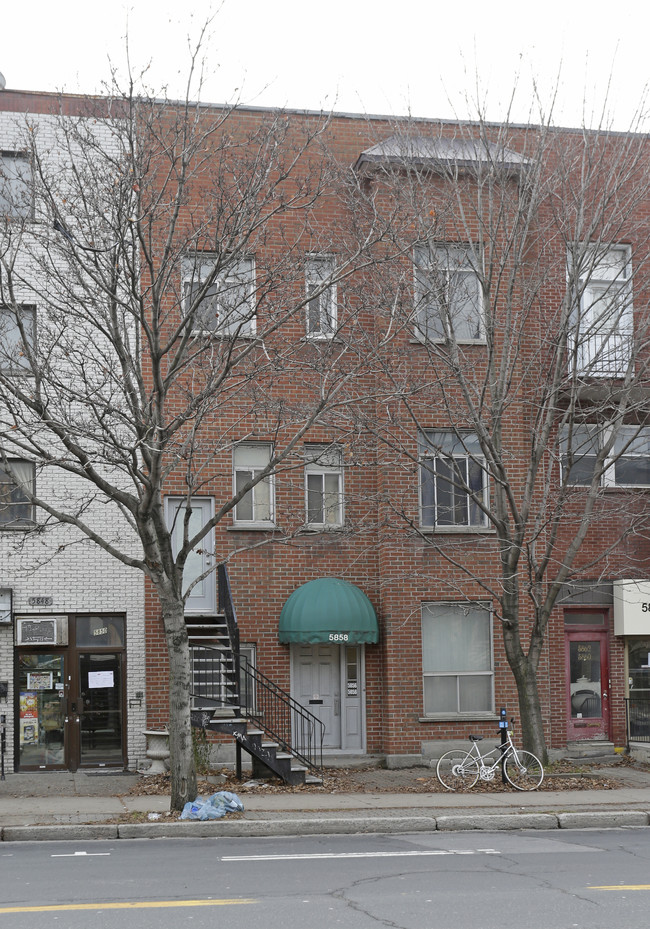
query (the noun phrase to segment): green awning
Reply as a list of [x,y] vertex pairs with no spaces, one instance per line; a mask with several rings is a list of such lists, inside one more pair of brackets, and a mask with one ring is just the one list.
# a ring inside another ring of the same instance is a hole
[[279,640],[283,643],[297,642],[302,643],[376,644],[378,640],[378,624],[374,608],[366,595],[357,587],[339,578],[327,577],[311,581],[296,589],[287,600],[281,612],[279,624]]

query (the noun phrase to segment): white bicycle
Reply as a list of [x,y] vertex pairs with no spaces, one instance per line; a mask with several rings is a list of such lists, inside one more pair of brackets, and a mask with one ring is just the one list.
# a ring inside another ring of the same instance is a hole
[[452,750],[442,755],[437,764],[436,773],[440,784],[447,790],[453,791],[472,788],[479,778],[484,781],[494,781],[497,770],[502,767],[506,778],[510,785],[518,790],[525,791],[536,790],[541,784],[544,777],[544,769],[538,758],[528,751],[517,749],[513,743],[511,732],[508,730],[505,744],[496,746],[489,752],[482,754],[477,744],[484,737],[469,735],[472,744],[469,750]]

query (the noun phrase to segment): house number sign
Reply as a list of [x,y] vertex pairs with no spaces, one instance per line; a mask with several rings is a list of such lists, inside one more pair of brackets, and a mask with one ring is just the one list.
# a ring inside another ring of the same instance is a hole
[[52,606],[53,602],[53,596],[32,596],[28,598],[28,604],[31,606],[42,606],[40,607]]

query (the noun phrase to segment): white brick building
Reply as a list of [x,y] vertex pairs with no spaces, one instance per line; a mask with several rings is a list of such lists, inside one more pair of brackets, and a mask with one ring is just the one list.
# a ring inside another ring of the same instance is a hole
[[[27,450],[23,458],[12,441],[8,425],[12,416],[3,413],[2,458],[0,469],[0,708],[6,729],[5,770],[117,766],[134,768],[143,761],[145,752],[144,580],[140,571],[128,568],[72,527],[56,524],[21,492],[21,480],[42,499],[68,505],[89,496],[88,483],[55,467],[35,467]],[[25,131],[37,131],[40,149],[48,159],[64,158],[56,139],[58,116],[51,115],[61,102],[56,96],[0,91],[0,236],[5,246],[18,226],[28,235],[30,222],[43,226],[47,220],[34,211],[29,194],[35,168],[24,147]],[[13,306],[19,305],[34,339],[47,313],[46,297],[38,290],[38,266],[20,269],[26,293],[13,294]],[[102,527],[102,533],[138,550],[117,510],[97,496],[83,503],[85,522]],[[5,289],[0,294],[0,342],[4,347],[0,364],[21,364],[14,354],[17,328]],[[74,113],[74,98],[64,98],[66,113]]]

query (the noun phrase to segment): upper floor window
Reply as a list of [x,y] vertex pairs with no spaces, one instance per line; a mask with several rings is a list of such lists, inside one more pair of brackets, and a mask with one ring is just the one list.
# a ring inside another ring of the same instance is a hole
[[482,341],[484,337],[481,288],[476,266],[475,250],[468,246],[441,244],[427,244],[416,247],[414,256],[415,272],[416,324],[418,336],[429,341],[446,341],[467,342]]
[[182,267],[183,299],[185,314],[194,313],[192,329],[197,332],[222,336],[253,336],[256,332],[254,264],[253,258],[243,258],[211,279],[215,266],[215,258],[207,254],[197,254],[184,260]]
[[560,442],[562,468],[569,484],[583,486],[591,486],[602,438],[602,427],[594,424],[576,424],[571,428],[563,427]]
[[343,525],[342,464],[341,452],[338,448],[325,445],[305,445],[305,460],[306,519],[307,525],[313,528],[333,528]]
[[420,474],[420,518],[422,527],[440,529],[466,527],[487,527],[487,519],[483,508],[487,499],[487,476],[483,457],[477,437],[472,434],[460,434],[435,430],[419,436]]
[[28,494],[34,494],[35,486],[35,466],[33,462],[21,460],[10,459],[4,464],[0,464],[0,528],[25,528],[34,524],[34,506]]
[[617,486],[639,486],[650,487],[650,427],[623,426],[618,431],[614,444],[615,461],[614,466],[614,481]]
[[272,453],[272,445],[265,443],[240,443],[234,450],[234,493],[239,494],[250,481],[258,480],[244,495],[234,507],[234,521],[237,526],[247,526],[251,528],[268,528],[274,525],[274,483],[272,474],[257,480],[262,471],[269,465]]
[[[630,248],[620,245],[599,247],[595,245],[586,248],[575,271],[574,285],[577,289],[577,298],[573,313],[572,324],[575,352],[575,373],[585,376],[621,377],[625,374],[631,358],[633,329],[633,316]],[[569,260],[570,272],[572,259],[570,255]]]
[[330,338],[335,332],[337,320],[336,285],[325,283],[332,278],[335,270],[334,259],[329,256],[312,256],[307,259],[306,270],[306,293],[307,297],[306,318],[306,331],[308,337],[317,338]]
[[425,715],[453,715],[490,713],[494,711],[493,681],[492,617],[488,606],[480,604],[442,603],[425,603],[422,607],[422,648]]
[[35,334],[35,307],[20,306],[16,309],[8,306],[0,306],[0,371],[7,373],[28,372],[32,369],[27,356],[26,347],[33,349]]
[[[619,426],[613,442],[611,451],[602,462],[602,474],[597,486],[614,487],[650,487],[650,427],[631,425]],[[567,483],[578,486],[591,486],[598,460],[599,452],[611,438],[611,425],[604,424],[575,424],[571,430],[564,426],[560,439],[563,474],[568,472]]]
[[31,159],[26,153],[2,151],[0,155],[0,216],[16,219],[31,219],[33,214],[33,187]]

